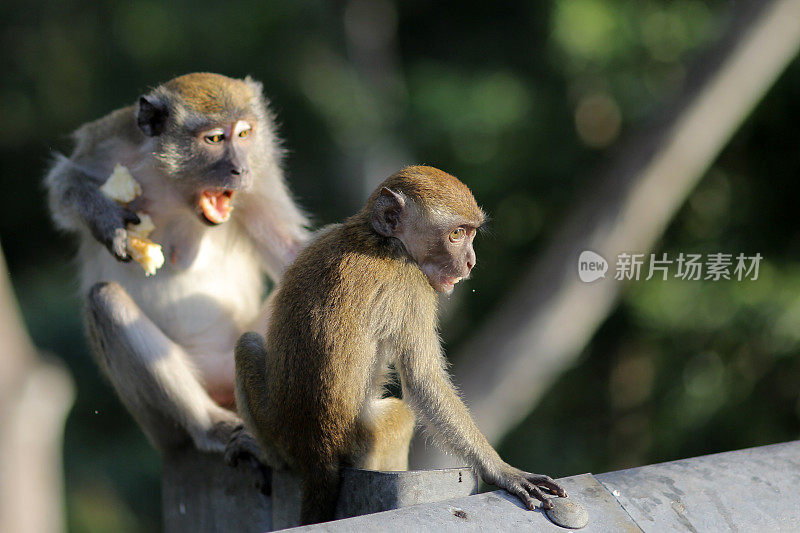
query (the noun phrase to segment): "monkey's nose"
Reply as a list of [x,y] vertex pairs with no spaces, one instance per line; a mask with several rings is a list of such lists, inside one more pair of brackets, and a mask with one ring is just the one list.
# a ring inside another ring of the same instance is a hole
[[470,272],[475,265],[476,263],[476,256],[473,250],[469,249],[466,254],[465,261],[468,272]]
[[235,166],[231,168],[231,174],[238,176],[242,175],[246,175],[249,171],[248,167],[244,166]]

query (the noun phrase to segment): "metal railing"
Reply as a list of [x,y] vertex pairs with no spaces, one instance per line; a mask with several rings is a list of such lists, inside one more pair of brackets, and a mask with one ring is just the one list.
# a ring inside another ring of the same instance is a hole
[[[571,500],[587,511],[589,520],[582,532],[673,531],[704,532],[729,531],[768,532],[800,532],[800,441],[784,443],[681,460],[595,475],[585,474],[560,479]],[[433,502],[474,491],[474,478],[468,478],[468,471],[451,470],[386,473],[350,470],[343,476],[353,482],[343,483],[339,506],[350,514],[397,506],[401,508],[293,529],[302,532],[357,532],[390,531],[394,533],[429,531],[440,533],[452,531],[520,531],[565,532],[539,511],[527,511],[516,498],[501,490]],[[263,496],[252,487],[252,477],[224,465],[220,457],[194,452],[175,458],[165,458],[164,473],[165,531],[266,531],[272,529],[273,510],[290,507],[298,495],[298,487],[276,473],[273,498]],[[286,513],[279,513],[283,525],[287,525]]]

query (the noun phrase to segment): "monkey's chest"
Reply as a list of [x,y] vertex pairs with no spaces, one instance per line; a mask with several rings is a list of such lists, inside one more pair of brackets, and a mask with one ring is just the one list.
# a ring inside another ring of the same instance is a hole
[[102,248],[84,272],[84,284],[88,287],[98,281],[115,281],[122,285],[148,318],[170,339],[183,347],[190,354],[230,354],[236,339],[255,319],[259,311],[263,288],[263,275],[249,243],[226,240],[224,233],[204,239],[199,246],[195,259],[187,269],[167,263],[152,277],[147,277],[136,263],[118,263]]
[[245,271],[240,268],[236,271],[213,268],[202,268],[179,272],[143,290],[141,294],[143,307],[147,308],[169,337],[186,348],[190,353],[194,351],[219,350],[230,352],[236,339],[255,318],[258,313],[262,289],[260,274],[257,270]]

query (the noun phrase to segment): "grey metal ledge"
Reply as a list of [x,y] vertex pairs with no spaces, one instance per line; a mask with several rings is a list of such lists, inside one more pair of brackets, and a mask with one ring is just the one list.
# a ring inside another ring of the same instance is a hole
[[[517,498],[504,491],[495,491],[433,503],[421,504],[389,511],[287,530],[294,532],[390,532],[397,533],[430,531],[445,532],[485,531],[490,532],[501,531],[506,532],[533,531],[565,533],[569,531],[552,523],[541,510],[531,511],[525,509]],[[589,524],[581,532],[613,531],[622,533],[641,531],[612,495],[590,473],[560,479],[571,500],[581,503],[589,515]]]
[[[581,532],[743,531],[800,532],[800,441],[699,457],[596,475],[586,474],[560,479],[571,499],[584,507],[589,514],[589,523]],[[452,531],[521,531],[562,532],[566,530],[549,521],[542,511],[528,511],[513,497],[504,491],[495,491],[440,502],[415,505],[394,510],[292,529],[299,532],[367,532],[390,531],[394,533],[429,531],[440,533]]]
[[800,440],[792,442],[711,455],[602,474],[595,476],[616,498],[641,529],[647,532],[674,531],[704,532],[709,531],[800,532]]

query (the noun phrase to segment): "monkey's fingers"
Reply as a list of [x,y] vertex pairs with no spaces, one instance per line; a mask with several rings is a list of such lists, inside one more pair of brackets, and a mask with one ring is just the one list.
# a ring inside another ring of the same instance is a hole
[[127,251],[127,231],[122,228],[117,228],[113,233],[110,239],[105,242],[106,246],[116,259],[123,262],[130,262],[132,258]]
[[126,225],[128,224],[137,225],[141,223],[141,220],[138,214],[135,212],[126,208],[123,208],[123,221]]
[[266,459],[260,446],[254,437],[247,432],[243,424],[240,424],[231,431],[231,436],[225,449],[225,460],[232,466],[236,466],[240,460],[244,460],[260,464],[266,464]]
[[507,490],[518,497],[525,505],[530,510],[536,510],[538,506],[537,501],[541,501],[541,507],[546,510],[553,508],[554,504],[540,489],[524,479],[518,483],[513,483],[512,488]]
[[231,437],[226,447],[224,455],[225,462],[232,467],[235,467],[242,463],[246,464],[253,470],[256,477],[255,486],[259,491],[266,495],[271,495],[271,469],[264,464],[264,459],[263,454],[258,444],[252,436],[246,432],[244,425],[239,425],[231,432]]
[[95,210],[87,215],[89,227],[94,237],[107,248],[116,259],[126,263],[132,259],[127,251],[127,236],[126,223],[140,223],[139,216],[134,212],[104,197],[101,204]]
[[224,454],[224,458],[227,464],[233,467],[237,466],[240,461],[252,456],[256,453],[254,448],[255,443],[251,442],[252,438],[247,434],[243,424],[240,424],[233,429],[229,440],[226,446]]
[[533,484],[546,490],[551,494],[566,498],[568,493],[556,482],[551,477],[544,475],[526,473],[525,476],[527,480]]

